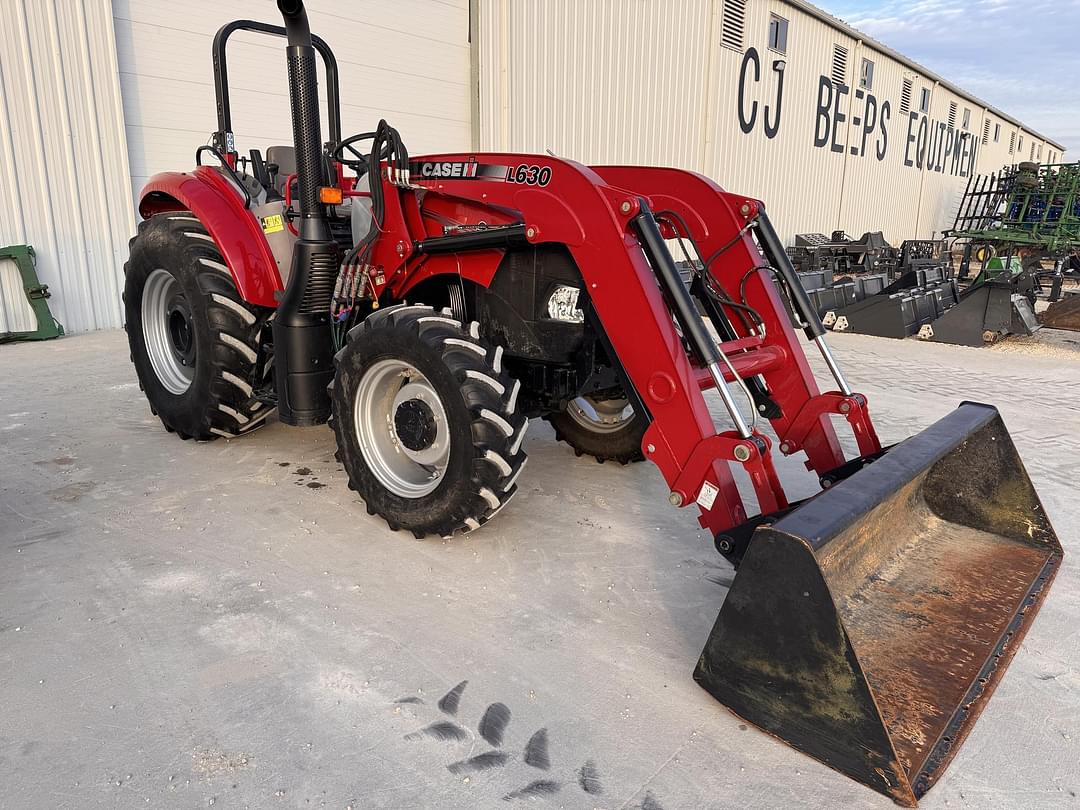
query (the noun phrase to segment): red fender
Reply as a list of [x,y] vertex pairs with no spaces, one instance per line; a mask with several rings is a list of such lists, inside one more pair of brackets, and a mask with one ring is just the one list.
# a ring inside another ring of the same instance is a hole
[[242,199],[231,184],[218,171],[208,166],[199,166],[192,172],[165,172],[154,175],[143,188],[139,204],[139,213],[145,219],[156,214],[170,211],[187,210],[199,219],[219,247],[243,300],[258,306],[277,308],[275,293],[283,289],[281,279],[272,253],[256,217],[245,207]]

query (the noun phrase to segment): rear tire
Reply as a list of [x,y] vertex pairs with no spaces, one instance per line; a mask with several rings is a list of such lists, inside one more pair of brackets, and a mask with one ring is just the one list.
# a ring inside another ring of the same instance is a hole
[[476,322],[466,325],[430,307],[404,305],[378,311],[349,332],[347,345],[335,357],[336,375],[331,387],[333,414],[331,422],[350,485],[365,502],[369,513],[381,516],[392,529],[409,529],[418,539],[432,533],[445,537],[479,528],[511,499],[527,457],[521,446],[529,421],[516,407],[521,383],[509,376],[502,365],[502,349],[482,342]]
[[129,347],[141,389],[145,392],[151,408],[170,432],[175,432],[183,439],[207,440],[244,434],[263,423],[272,410],[253,396],[260,335],[272,310],[247,304],[241,298],[220,251],[201,223],[191,213],[180,211],[156,215],[140,223],[137,236],[130,243],[130,258],[125,267],[124,300]]
[[566,411],[551,414],[546,417],[555,430],[557,439],[565,442],[573,448],[577,456],[588,455],[602,463],[609,460],[625,464],[645,460],[640,446],[647,426],[646,420],[635,413],[627,399],[594,400],[590,397],[580,397],[568,404]]

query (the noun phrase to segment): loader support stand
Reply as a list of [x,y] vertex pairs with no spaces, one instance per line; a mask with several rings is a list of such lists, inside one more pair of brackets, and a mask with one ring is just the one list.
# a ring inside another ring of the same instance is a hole
[[35,330],[0,333],[0,343],[28,340],[44,340],[56,338],[64,335],[63,326],[52,316],[47,301],[50,295],[47,285],[41,284],[37,276],[34,263],[35,254],[32,247],[23,245],[0,248],[0,261],[8,259],[14,262],[18,270],[26,297],[36,320]]

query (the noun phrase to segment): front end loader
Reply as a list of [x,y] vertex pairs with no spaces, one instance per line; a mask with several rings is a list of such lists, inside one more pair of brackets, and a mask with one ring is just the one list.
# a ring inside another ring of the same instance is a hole
[[[736,714],[850,777],[910,807],[934,783],[981,711],[1035,614],[1062,558],[1061,548],[1001,419],[992,406],[964,402],[925,431],[891,448],[879,443],[864,395],[851,389],[825,340],[825,329],[802,287],[762,203],[686,170],[586,165],[552,156],[470,152],[410,157],[397,131],[383,121],[371,132],[342,137],[337,66],[328,44],[310,33],[302,1],[278,0],[284,27],[242,20],[223,27],[213,42],[219,128],[191,171],[156,174],[140,195],[141,222],[126,269],[126,320],[132,359],[152,409],[180,438],[238,437],[264,423],[271,412],[285,425],[331,424],[351,489],[393,529],[448,537],[478,529],[510,502],[526,463],[523,439],[530,419],[546,418],[577,453],[625,463],[646,458],[660,469],[673,506],[695,509],[718,549],[738,570],[693,677]],[[240,156],[232,132],[225,45],[238,29],[286,38],[294,143]],[[802,502],[790,502],[773,466],[773,453],[804,454],[823,491]],[[799,331],[823,358],[831,381],[823,392],[809,366]],[[322,140],[315,57],[324,60],[329,141]],[[845,457],[832,420],[852,429],[859,454]],[[735,485],[736,467],[748,474],[757,504],[747,506]],[[716,426],[706,396],[722,402],[726,424]]]

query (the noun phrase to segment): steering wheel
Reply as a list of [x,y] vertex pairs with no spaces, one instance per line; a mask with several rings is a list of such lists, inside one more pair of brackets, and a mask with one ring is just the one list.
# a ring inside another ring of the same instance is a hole
[[[353,170],[359,178],[368,171],[370,156],[361,152],[355,145],[365,140],[371,140],[376,136],[377,132],[366,132],[351,136],[339,142],[331,151],[331,157],[343,165]],[[383,150],[380,159],[390,157],[390,152],[388,144]],[[355,159],[345,157],[345,151],[351,152]]]

